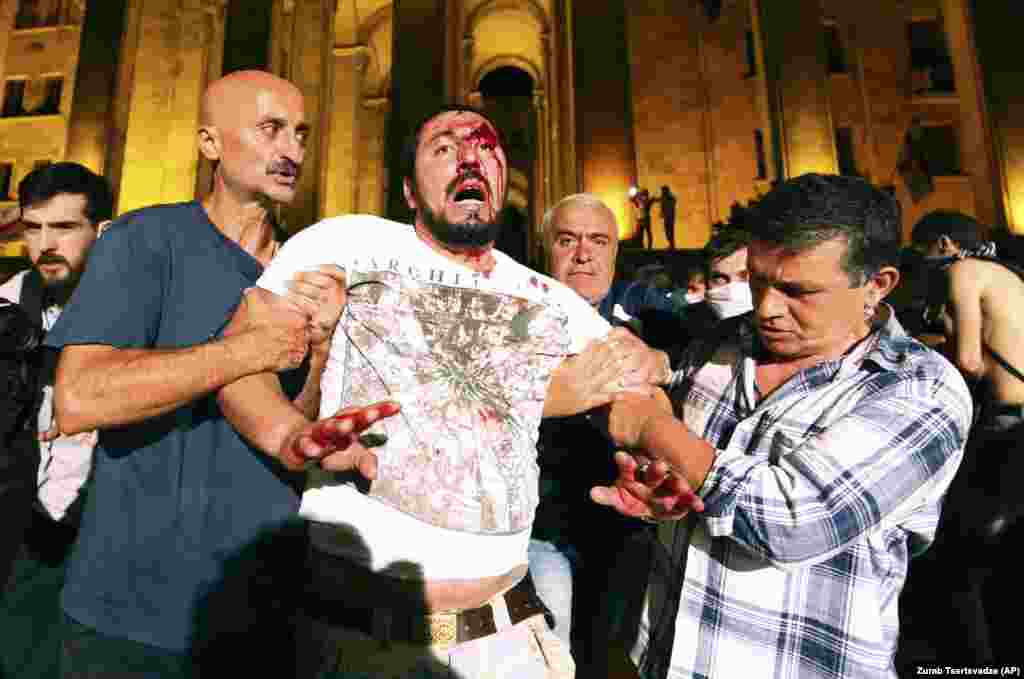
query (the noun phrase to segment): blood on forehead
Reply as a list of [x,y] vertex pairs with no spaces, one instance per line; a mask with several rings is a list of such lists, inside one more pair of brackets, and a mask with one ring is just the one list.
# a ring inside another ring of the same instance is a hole
[[[427,128],[421,133],[424,139],[434,140],[443,137],[449,137],[461,143],[468,143],[478,148],[484,145],[489,145],[495,148],[500,146],[499,136],[493,126],[487,121],[475,114],[464,118],[463,112],[458,112],[453,117],[446,119],[437,119],[428,124]],[[468,133],[461,134],[459,133],[474,125]],[[434,131],[428,132],[433,127]]]
[[466,140],[478,146],[483,145],[489,145],[496,148],[499,144],[497,133],[488,123],[484,122],[478,126],[467,136]]

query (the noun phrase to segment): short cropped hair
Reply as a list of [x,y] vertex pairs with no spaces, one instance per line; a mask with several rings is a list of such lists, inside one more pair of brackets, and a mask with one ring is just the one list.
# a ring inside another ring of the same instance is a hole
[[947,236],[961,247],[967,249],[976,247],[983,242],[983,227],[973,218],[960,212],[952,210],[935,210],[922,217],[912,229],[911,238],[913,243],[928,246],[939,240],[943,235]]
[[[614,214],[608,206],[596,195],[589,193],[576,193],[565,196],[545,211],[541,224],[541,232],[545,251],[550,254],[553,237],[551,226],[557,211],[566,206],[572,204],[596,210],[603,210],[609,213],[614,221]],[[613,236],[618,237],[617,229],[613,229]]]
[[713,263],[730,256],[742,249],[748,247],[751,238],[749,233],[745,230],[733,228],[726,228],[718,231],[705,245],[702,251],[702,270],[706,281],[711,279],[711,267]]
[[108,182],[103,178],[82,165],[72,162],[59,162],[37,168],[24,177],[18,187],[18,201],[22,211],[50,200],[60,194],[84,195],[86,200],[84,216],[94,225],[112,219],[114,199]]
[[479,109],[469,105],[459,104],[447,104],[434,109],[418,121],[403,143],[400,161],[401,178],[410,180],[415,188],[415,170],[416,154],[420,140],[420,135],[424,127],[433,119],[445,113],[454,112],[468,112],[477,114],[489,122],[497,134],[500,144],[504,147],[504,140],[501,130],[489,116]]
[[901,215],[899,204],[892,195],[857,177],[811,173],[794,178],[778,185],[748,209],[747,223],[753,238],[776,244],[796,253],[842,236],[848,244],[840,265],[853,286],[861,285],[885,266],[899,266]]

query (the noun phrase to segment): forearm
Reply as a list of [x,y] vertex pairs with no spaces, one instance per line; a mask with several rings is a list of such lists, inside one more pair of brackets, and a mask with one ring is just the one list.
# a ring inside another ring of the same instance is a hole
[[300,393],[292,400],[292,404],[309,420],[316,420],[319,416],[321,397],[321,381],[328,356],[328,351],[313,349],[310,354],[309,367],[306,380]]
[[272,457],[280,458],[282,450],[294,435],[314,418],[307,418],[294,401],[289,401],[281,388],[278,378],[274,373],[262,373],[245,377],[222,388],[217,394],[218,404],[223,415],[241,435],[253,445]]
[[701,488],[715,459],[715,448],[706,441],[693,434],[684,423],[668,412],[652,416],[642,430],[639,445],[650,457],[663,460],[669,464],[676,473],[682,474],[690,487],[697,491]]
[[620,345],[607,342],[589,345],[581,354],[565,358],[553,372],[546,395],[543,413],[544,417],[564,417],[584,412],[611,402],[616,393],[629,392],[650,394],[658,390],[656,385],[668,384],[672,377],[669,356],[664,352],[651,349],[624,329],[622,335],[638,346]]
[[578,358],[570,357],[565,360],[553,371],[544,402],[543,418],[556,417],[565,417],[581,412],[580,405],[574,397],[574,393],[569,384],[571,377],[571,363]]
[[229,338],[180,349],[113,349],[109,347],[69,347],[64,350],[58,366],[55,394],[56,418],[61,432],[68,434],[135,423],[170,412],[263,367],[242,346]]

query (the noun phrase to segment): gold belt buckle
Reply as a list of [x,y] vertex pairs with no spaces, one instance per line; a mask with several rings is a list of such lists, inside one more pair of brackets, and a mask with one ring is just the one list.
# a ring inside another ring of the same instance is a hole
[[427,613],[423,618],[425,626],[424,630],[426,639],[431,646],[447,647],[455,644],[457,639],[457,614],[452,612]]

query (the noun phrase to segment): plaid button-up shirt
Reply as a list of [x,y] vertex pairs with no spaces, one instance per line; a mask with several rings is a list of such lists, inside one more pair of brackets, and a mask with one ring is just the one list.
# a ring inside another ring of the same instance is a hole
[[815,679],[896,677],[892,662],[898,639],[898,599],[912,555],[924,550],[934,537],[943,496],[961,460],[971,420],[972,402],[964,379],[946,359],[907,336],[887,306],[889,320],[844,357],[802,370],[765,398],[759,399],[755,378],[755,339],[747,318],[739,319],[731,339],[691,347],[674,379],[672,395],[678,415],[690,429],[717,447],[716,459],[700,491],[706,507],[702,514],[659,526],[657,551],[633,657],[647,677]]

